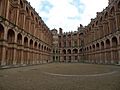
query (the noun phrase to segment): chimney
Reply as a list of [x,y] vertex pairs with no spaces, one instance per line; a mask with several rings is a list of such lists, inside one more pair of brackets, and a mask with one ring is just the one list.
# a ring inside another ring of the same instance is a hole
[[59,28],[59,34],[62,34],[62,28]]

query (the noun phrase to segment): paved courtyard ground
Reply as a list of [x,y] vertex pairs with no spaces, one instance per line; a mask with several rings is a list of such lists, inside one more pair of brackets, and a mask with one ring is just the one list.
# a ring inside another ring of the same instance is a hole
[[24,67],[17,68],[5,69],[0,70],[0,90],[120,90],[120,66],[104,65],[86,64],[72,63],[74,64],[57,63],[53,63],[51,64],[47,64],[34,66]]

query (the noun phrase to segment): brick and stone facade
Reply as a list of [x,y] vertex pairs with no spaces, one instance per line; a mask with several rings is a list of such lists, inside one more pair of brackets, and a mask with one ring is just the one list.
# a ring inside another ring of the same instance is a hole
[[109,0],[109,5],[101,12],[97,12],[97,14],[96,18],[90,20],[92,21],[86,26],[84,27],[83,28],[81,24],[79,28],[78,27],[78,31],[72,32],[63,33],[59,33],[59,41],[60,55],[61,61],[68,62],[82,62],[93,63],[110,64],[116,64],[120,63],[120,26],[120,0]]
[[0,0],[0,65],[29,65],[38,64],[42,63],[51,62],[51,58],[52,42],[52,33],[42,19],[35,10],[31,7],[30,3],[25,0]]
[[50,31],[49,29],[42,19],[35,10],[31,7],[30,3],[25,0],[0,0],[0,66],[13,65],[29,65],[45,63],[54,61],[57,62],[84,62],[88,63],[107,64],[120,64],[120,0],[109,0],[109,5],[101,12],[97,12],[96,18],[92,19],[90,23],[86,26],[82,26],[82,24],[79,26],[77,31],[63,33],[63,31],[61,27],[59,30],[59,34],[56,29],[54,29]]

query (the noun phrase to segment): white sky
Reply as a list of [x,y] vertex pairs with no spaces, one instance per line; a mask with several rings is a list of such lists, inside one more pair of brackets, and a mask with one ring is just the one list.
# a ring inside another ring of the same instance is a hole
[[44,21],[49,28],[52,29],[54,28],[59,29],[60,27],[64,29],[63,30],[64,32],[73,31],[77,30],[77,27],[80,25],[78,24],[83,24],[83,26],[88,25],[90,23],[90,19],[96,17],[96,12],[101,12],[103,9],[104,8],[108,5],[108,0],[28,0],[32,6],[37,11]]

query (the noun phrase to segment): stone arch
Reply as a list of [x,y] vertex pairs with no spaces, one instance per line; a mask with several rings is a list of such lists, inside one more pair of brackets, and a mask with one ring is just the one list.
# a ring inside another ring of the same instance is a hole
[[41,47],[41,46],[40,42],[38,45],[39,51]]
[[8,43],[14,43],[15,41],[15,32],[11,29],[9,29],[7,35],[7,39]]
[[46,51],[46,46],[44,46],[44,51]]
[[66,55],[66,50],[65,49],[62,51],[64,55],[65,53]]
[[104,42],[102,40],[101,45],[101,49],[104,49]]
[[117,5],[118,10],[120,11],[120,0]]
[[30,48],[33,48],[33,40],[31,38],[30,43]]
[[119,63],[119,54],[117,49],[118,43],[118,41],[116,37],[114,37],[116,36],[112,37],[112,47],[115,48],[117,48],[112,51],[114,63],[117,64]]
[[110,40],[108,38],[106,41],[106,48],[110,48]]
[[24,1],[20,0],[20,8],[23,8],[23,2]]
[[99,46],[100,46],[98,42],[96,45],[96,50],[99,50]]
[[94,52],[95,49],[95,45],[93,43],[92,48]]
[[92,46],[90,46],[90,52],[92,50]]
[[116,37],[113,37],[112,40],[112,47],[117,47],[118,43],[118,41]]
[[114,15],[115,11],[115,10],[114,6],[112,6],[109,12],[110,15]]
[[[7,54],[6,58],[7,62],[6,60],[6,65],[11,65],[15,62],[13,61],[15,57],[14,56],[15,52],[14,54],[14,49],[12,44],[12,47],[8,47],[6,51],[6,56]],[[7,34],[7,38],[8,44],[13,43],[15,43],[15,32],[11,29],[9,29]]]
[[108,12],[105,12],[104,17],[106,20],[108,17]]
[[87,51],[89,51],[89,48],[87,46]]
[[81,53],[82,53],[82,48],[78,51]]
[[34,16],[32,12],[31,13],[32,20],[34,20]]
[[29,11],[28,7],[26,7],[26,11],[27,15],[29,15]]
[[71,54],[71,50],[69,48],[67,51],[68,54]]
[[43,51],[43,44],[41,48]]
[[34,48],[37,49],[37,42],[34,43]]
[[26,37],[24,37],[24,46],[27,47],[28,47],[28,38]]
[[17,36],[17,44],[22,45],[22,35],[19,33]]
[[[0,40],[4,39],[4,28],[0,23]],[[3,52],[1,45],[0,46],[0,66],[1,64],[3,54],[2,50]]]
[[73,49],[73,54],[77,54],[78,53],[78,49]]
[[2,24],[0,24],[0,39],[4,39],[4,28]]
[[[17,52],[16,56],[16,60],[17,60],[16,64],[21,64],[21,61],[22,57],[21,59],[22,51],[19,49],[17,49],[16,54]],[[18,45],[22,45],[22,35],[19,33],[17,36],[17,43]]]

